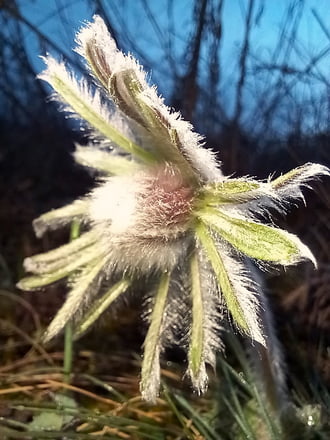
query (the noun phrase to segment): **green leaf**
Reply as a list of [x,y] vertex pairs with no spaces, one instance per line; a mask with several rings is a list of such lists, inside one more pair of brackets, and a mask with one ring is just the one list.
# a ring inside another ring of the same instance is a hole
[[227,307],[230,312],[235,323],[239,328],[249,335],[250,335],[249,326],[244,315],[244,311],[240,305],[226,269],[212,237],[206,226],[199,222],[196,226],[196,234],[201,243],[212,266],[222,293],[224,297]]
[[[73,415],[69,415],[64,412],[63,413],[57,412],[46,411],[34,416],[32,421],[28,425],[28,431],[59,431],[66,425],[72,421],[74,417]],[[77,405],[74,399],[66,395],[62,394],[55,394],[54,398],[59,408],[72,409],[77,409]]]
[[219,210],[210,208],[198,212],[197,215],[201,220],[214,229],[226,240],[238,250],[252,258],[276,263],[284,265],[294,264],[303,259],[310,259],[315,265],[315,260],[309,249],[294,235],[280,229],[254,222],[232,217]]
[[199,384],[202,374],[203,376],[203,367],[205,371],[204,356],[204,350],[205,338],[203,326],[204,316],[204,308],[203,301],[200,278],[200,273],[197,252],[194,252],[190,259],[190,272],[191,284],[192,306],[192,319],[189,350],[188,357],[189,369],[193,384],[198,388],[203,388],[203,384]]
[[145,162],[149,163],[154,161],[152,154],[130,140],[126,137],[113,126],[101,115],[93,108],[92,104],[85,99],[83,95],[79,95],[75,89],[69,82],[65,82],[56,72],[51,71],[47,80],[55,90],[70,107],[93,127],[110,140],[127,152],[135,156]]
[[164,273],[161,277],[158,289],[155,298],[154,306],[152,311],[149,329],[146,336],[144,344],[144,355],[142,364],[141,379],[140,387],[143,398],[149,401],[155,401],[158,393],[160,378],[160,369],[159,362],[161,338],[161,333],[165,316],[165,309],[170,280],[170,273]]
[[204,186],[199,197],[203,203],[213,204],[230,203],[238,203],[246,201],[246,200],[255,198],[261,193],[257,190],[266,190],[262,188],[263,184],[255,181],[243,179],[231,179],[213,183]]
[[109,307],[112,302],[116,300],[119,296],[127,290],[131,283],[128,279],[122,279],[109,289],[108,289],[106,293],[95,302],[93,304],[86,315],[84,317],[75,327],[74,332],[74,337],[75,339],[79,338],[82,334],[86,332],[89,327],[94,324],[94,323],[105,310]]
[[[34,416],[33,419],[29,425],[28,430],[31,431],[58,431],[64,426],[66,416],[55,413],[47,412],[42,412],[39,414]],[[70,418],[73,419],[72,415]]]

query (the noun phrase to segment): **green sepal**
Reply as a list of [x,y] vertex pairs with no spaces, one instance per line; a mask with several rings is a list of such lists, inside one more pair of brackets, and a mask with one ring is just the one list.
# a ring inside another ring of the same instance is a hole
[[204,350],[205,338],[203,325],[204,321],[204,309],[201,285],[200,276],[199,264],[197,252],[196,251],[191,255],[190,262],[190,274],[191,286],[192,308],[192,319],[188,357],[189,371],[193,383],[197,383],[202,371],[203,367],[205,368],[204,361]]
[[144,162],[149,163],[155,162],[152,154],[130,140],[120,132],[92,107],[91,103],[87,102],[83,97],[77,94],[76,90],[72,87],[54,72],[50,72],[49,75],[48,81],[56,91],[63,99],[82,119],[86,121],[94,128],[125,151],[135,156]]
[[63,226],[69,223],[73,220],[82,218],[86,213],[88,209],[88,200],[76,200],[73,202],[63,207],[49,211],[37,218],[33,222],[33,226],[37,237],[42,237],[44,233],[48,230],[56,229],[60,226]]
[[180,169],[184,177],[189,180],[196,181],[196,175],[191,165],[182,153],[182,146],[177,132],[161,111],[145,102],[142,94],[143,88],[134,70],[132,69],[127,69],[115,73],[110,77],[108,86],[110,94],[120,109],[129,117],[133,119],[153,136],[154,142],[153,146],[156,156],[159,160],[176,164]]
[[84,266],[81,271],[78,278],[74,281],[72,290],[69,291],[66,300],[58,312],[53,320],[52,320],[43,337],[43,342],[47,342],[57,335],[67,324],[67,323],[73,319],[79,310],[79,309],[84,303],[84,301],[89,299],[97,293],[97,289],[103,277],[102,277],[105,260],[102,256],[98,255],[94,260],[90,261],[88,265]]
[[288,184],[291,180],[298,176],[301,172],[300,168],[296,168],[292,170],[291,170],[288,172],[282,175],[281,175],[275,179],[270,181],[271,186],[275,189],[279,189],[284,186]]
[[[309,168],[313,168],[314,167],[318,168],[319,173],[320,172],[322,168],[322,166],[309,163],[308,163],[304,165],[293,169],[286,173],[282,175],[281,175],[275,179],[270,181],[270,183],[273,189],[278,190],[288,185],[296,180],[300,181],[299,180],[304,174],[308,175],[310,171]],[[313,178],[317,177],[317,173],[316,170],[313,176]],[[324,167],[323,173],[325,174],[326,172]],[[311,176],[308,177],[311,178]]]
[[315,263],[315,260],[309,249],[294,235],[280,229],[265,225],[230,216],[219,210],[210,208],[198,212],[197,216],[204,222],[219,233],[220,236],[241,252],[252,258],[284,265],[295,264],[300,260],[306,258]]
[[99,256],[99,252],[97,248],[94,248],[93,251],[89,252],[82,253],[79,258],[73,255],[69,262],[68,262],[62,267],[51,272],[39,275],[26,277],[18,282],[17,287],[23,290],[29,291],[38,289],[46,286],[65,278],[74,272],[78,269],[92,263],[92,261]]
[[74,156],[76,162],[85,167],[89,167],[107,175],[116,175],[131,174],[139,168],[138,164],[121,156],[115,155],[109,152],[98,149],[94,147],[83,147],[77,146]]
[[95,38],[91,38],[87,43],[85,48],[85,52],[84,56],[94,76],[98,79],[105,89],[107,89],[107,85],[110,77],[112,73],[109,65],[106,59],[106,56],[103,49],[97,42]]
[[222,294],[234,322],[244,333],[250,335],[249,326],[244,315],[244,311],[240,305],[226,269],[212,237],[207,227],[201,223],[196,224],[196,234],[205,251],[206,254],[210,262],[216,277]]
[[143,90],[142,86],[134,70],[132,69],[125,69],[127,70],[122,70],[115,73],[109,78],[108,85],[108,90],[115,103],[116,103],[123,113],[138,123],[143,127],[148,130],[155,128],[155,119],[149,107],[143,104],[139,98],[139,96]]
[[161,277],[157,292],[156,292],[153,310],[151,316],[149,328],[144,343],[144,353],[141,372],[141,378],[140,387],[142,395],[146,400],[155,401],[159,386],[159,372],[160,368],[159,363],[159,359],[161,347],[161,333],[165,316],[165,309],[170,280],[170,273],[163,273]]
[[258,190],[262,189],[262,183],[254,181],[241,179],[232,179],[219,182],[216,182],[205,185],[199,195],[200,203],[201,206],[208,204],[235,203],[240,203],[257,197],[258,193]]
[[[95,243],[97,238],[96,232],[92,230],[82,234],[82,235],[70,242],[47,252],[39,254],[29,257],[24,260],[24,266],[27,271],[34,273],[43,273],[46,271],[54,271],[56,267],[61,267],[67,264],[67,260],[74,256],[76,259],[76,254],[82,251],[86,252],[86,249]],[[55,268],[52,270],[53,264]]]
[[84,315],[83,319],[76,324],[74,330],[74,339],[77,339],[89,329],[100,316],[111,304],[114,301],[123,293],[127,290],[131,283],[128,279],[122,279],[114,285],[101,297],[96,301],[93,304],[88,311],[88,313]]

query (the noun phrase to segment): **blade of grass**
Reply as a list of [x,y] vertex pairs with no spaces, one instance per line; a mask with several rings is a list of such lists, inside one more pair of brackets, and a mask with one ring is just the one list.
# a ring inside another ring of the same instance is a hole
[[210,425],[207,420],[202,417],[190,404],[186,399],[179,395],[173,394],[175,399],[184,410],[186,410],[189,416],[193,422],[195,426],[200,432],[204,436],[205,440],[222,440],[222,438]]
[[237,387],[233,382],[230,376],[228,365],[225,360],[221,360],[221,365],[229,391],[230,398],[229,400],[226,396],[222,396],[223,401],[234,418],[242,430],[244,434],[248,440],[258,440],[255,436],[249,422],[246,417],[243,410],[242,406],[238,398],[236,393]]
[[167,387],[165,386],[163,387],[164,393],[164,395],[167,402],[171,409],[181,425],[184,431],[184,432],[188,439],[194,440],[194,437],[193,437],[191,432],[188,431],[186,422],[182,414],[176,406],[175,403],[171,397]]

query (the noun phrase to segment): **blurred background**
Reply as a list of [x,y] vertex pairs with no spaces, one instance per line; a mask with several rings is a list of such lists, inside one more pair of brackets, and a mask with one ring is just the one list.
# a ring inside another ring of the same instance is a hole
[[[93,187],[93,179],[87,172],[74,164],[71,155],[75,142],[84,143],[84,133],[61,113],[55,103],[48,100],[50,90],[37,76],[43,69],[42,55],[49,53],[66,61],[79,77],[85,70],[80,58],[73,50],[75,32],[96,13],[104,18],[119,47],[134,54],[149,73],[150,81],[156,84],[166,103],[183,114],[205,138],[206,145],[216,151],[225,173],[240,176],[248,174],[260,178],[276,175],[309,161],[330,165],[330,9],[328,0],[157,0],[0,0],[0,292],[15,292],[15,283],[22,274],[22,261],[24,257],[49,248],[66,239],[65,235],[55,234],[36,241],[30,222],[44,211],[64,205]],[[306,190],[306,206],[294,207],[288,217],[276,219],[280,225],[299,235],[315,254],[319,264],[318,270],[302,265],[285,273],[279,272],[267,274],[265,281],[274,310],[276,323],[284,348],[290,371],[301,374],[301,363],[321,377],[325,384],[330,384],[330,319],[329,178],[313,184],[314,191]],[[48,294],[19,294],[34,307],[45,326],[61,301],[61,288],[51,288]],[[27,332],[31,331],[31,318],[23,307],[13,306],[14,301],[2,293],[1,323],[11,318],[12,323],[19,323]],[[18,338],[14,331],[6,329],[0,356],[8,360],[17,355],[8,350],[7,337]],[[132,347],[139,352],[134,339]]]

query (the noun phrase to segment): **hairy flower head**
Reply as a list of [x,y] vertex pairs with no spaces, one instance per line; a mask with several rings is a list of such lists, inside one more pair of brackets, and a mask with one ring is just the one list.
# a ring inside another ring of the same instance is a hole
[[141,391],[145,399],[154,401],[158,393],[160,380],[159,358],[164,347],[177,341],[178,331],[188,354],[188,372],[194,387],[201,392],[207,387],[206,364],[214,364],[216,350],[222,348],[220,337],[224,322],[229,320],[236,328],[260,344],[267,345],[267,333],[263,325],[262,292],[249,263],[251,259],[261,263],[288,266],[307,259],[316,262],[311,252],[295,235],[260,221],[262,216],[276,210],[285,212],[291,203],[303,198],[301,187],[309,185],[311,180],[323,174],[329,174],[329,170],[321,165],[307,164],[275,179],[262,182],[249,178],[228,178],[223,175],[213,153],[203,147],[202,139],[180,115],[171,111],[148,83],[141,67],[134,58],[119,51],[100,17],[96,16],[93,22],[84,26],[77,36],[78,51],[85,59],[97,86],[91,88],[85,80],[76,80],[63,64],[50,57],[45,58],[47,68],[40,77],[51,85],[66,111],[82,120],[90,131],[91,146],[78,146],[74,155],[76,162],[99,171],[101,178],[99,184],[85,197],[59,209],[48,212],[34,221],[35,233],[41,237],[45,231],[64,226],[75,220],[81,223],[81,234],[79,238],[56,249],[25,259],[25,269],[32,274],[21,280],[18,287],[27,290],[37,289],[67,277],[71,288],[64,304],[50,324],[44,339],[49,340],[58,334],[68,322],[72,322],[77,336],[85,332],[106,309],[128,290],[133,290],[136,281],[143,282],[152,307],[144,348],[141,379]]

